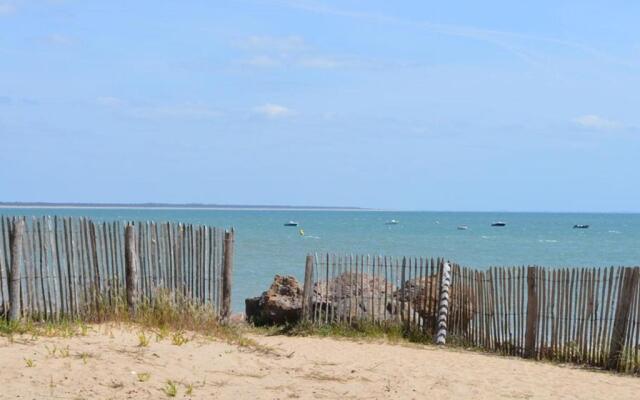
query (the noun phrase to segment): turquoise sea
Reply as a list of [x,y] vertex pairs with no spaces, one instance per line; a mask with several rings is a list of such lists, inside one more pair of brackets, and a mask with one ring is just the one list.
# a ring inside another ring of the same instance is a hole
[[[278,210],[274,211],[180,209],[138,209],[0,208],[0,215],[49,215],[86,216],[99,220],[139,220],[176,221],[235,228],[237,232],[233,293],[233,311],[243,311],[245,298],[257,295],[267,287],[275,274],[289,274],[303,278],[305,255],[310,252],[327,252],[398,256],[443,256],[464,266],[483,267],[504,265],[585,266],[640,265],[640,214],[494,213],[456,212],[325,211]],[[501,228],[490,227],[491,222],[499,220],[506,222],[508,226]],[[286,227],[282,225],[289,220],[299,221],[300,227]],[[590,224],[590,229],[573,229],[573,224]],[[398,219],[399,225],[384,225],[390,219]],[[469,230],[457,230],[458,225],[467,225]],[[299,228],[304,230],[305,236],[299,235]]]

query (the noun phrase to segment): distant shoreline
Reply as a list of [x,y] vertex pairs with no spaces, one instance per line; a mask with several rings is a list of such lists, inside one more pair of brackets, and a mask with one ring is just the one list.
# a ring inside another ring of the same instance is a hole
[[311,206],[291,206],[269,205],[243,205],[187,204],[153,203],[60,203],[34,202],[0,202],[0,209],[13,208],[22,208],[27,209],[42,208],[65,209],[143,209],[166,210],[221,210],[240,211],[244,210],[249,211],[353,211],[376,211],[373,209],[354,207],[333,207]]
[[640,214],[638,211],[532,211],[488,210],[423,210],[419,209],[411,210],[379,208],[350,207],[312,206],[254,205],[229,205],[207,204],[182,204],[160,203],[60,203],[38,202],[0,202],[0,210],[13,208],[20,209],[35,209],[39,208],[60,209],[106,209],[159,210],[202,210],[235,211],[335,211],[368,212],[409,213],[416,212],[472,214],[476,213],[497,214],[595,214],[607,215],[611,214],[634,215]]

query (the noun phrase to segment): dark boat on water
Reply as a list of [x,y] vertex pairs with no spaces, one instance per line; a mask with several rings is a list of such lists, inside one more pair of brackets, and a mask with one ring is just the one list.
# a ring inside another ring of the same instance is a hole
[[293,227],[298,226],[298,222],[294,221],[289,221],[284,224],[284,226],[286,226]]
[[492,223],[491,226],[494,227],[502,227],[506,226],[506,223],[501,221],[499,221]]
[[572,227],[575,229],[588,229],[589,227],[589,225],[587,224],[576,224]]

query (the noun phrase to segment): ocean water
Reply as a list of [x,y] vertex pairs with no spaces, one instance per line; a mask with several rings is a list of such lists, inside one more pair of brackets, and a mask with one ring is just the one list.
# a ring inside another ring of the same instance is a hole
[[[236,228],[236,256],[234,268],[233,307],[236,312],[244,311],[244,298],[258,295],[267,287],[275,274],[288,274],[303,279],[306,253],[326,252],[398,256],[441,256],[465,266],[481,268],[493,266],[534,264],[553,267],[562,266],[587,266],[640,265],[640,214],[496,213],[340,211],[301,211],[281,210],[275,211],[167,209],[84,209],[0,208],[0,215],[48,215],[85,216],[100,220],[138,220],[175,221]],[[490,227],[491,222],[498,220],[506,222],[507,226],[502,228]],[[299,221],[300,227],[286,227],[282,225],[289,220]],[[573,224],[590,224],[590,229],[573,229]],[[390,219],[398,219],[399,225],[384,225]],[[469,230],[457,230],[458,225],[467,225]],[[299,229],[304,229],[304,237],[299,234]]]

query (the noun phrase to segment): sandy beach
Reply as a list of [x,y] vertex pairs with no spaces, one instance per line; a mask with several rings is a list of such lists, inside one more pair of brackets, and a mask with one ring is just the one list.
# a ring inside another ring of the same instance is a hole
[[67,338],[22,336],[0,337],[0,399],[155,399],[159,398],[228,399],[421,399],[426,398],[449,399],[635,399],[640,391],[640,378],[570,367],[430,346],[329,339],[325,338],[251,335],[260,347],[247,348],[192,334],[183,334],[175,341],[172,334],[161,337],[150,331],[143,333],[148,345],[141,347],[140,330],[134,327],[100,325],[90,327],[86,335]]

